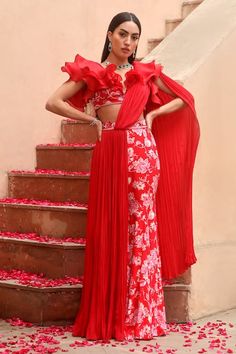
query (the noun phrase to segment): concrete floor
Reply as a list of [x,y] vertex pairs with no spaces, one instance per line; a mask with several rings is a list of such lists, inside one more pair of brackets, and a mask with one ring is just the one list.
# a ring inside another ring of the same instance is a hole
[[213,353],[221,354],[228,353],[236,353],[236,309],[232,309],[198,320],[192,324],[178,325],[171,325],[168,336],[156,338],[151,341],[144,341],[122,342],[111,341],[108,343],[85,342],[83,338],[76,338],[71,336],[71,328],[55,327],[36,327],[38,326],[27,327],[16,321],[10,324],[3,320],[0,321],[0,352],[5,354],[12,353],[22,354],[29,353],[64,353],[101,354],[142,353],[172,354],[179,353]]

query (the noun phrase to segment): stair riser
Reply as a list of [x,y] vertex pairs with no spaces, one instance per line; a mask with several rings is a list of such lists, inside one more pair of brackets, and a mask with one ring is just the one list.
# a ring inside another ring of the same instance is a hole
[[7,241],[2,239],[0,242],[0,268],[6,270],[17,269],[38,274],[43,273],[46,277],[53,278],[62,278],[66,276],[76,277],[82,275],[84,271],[84,249],[69,249],[57,248],[50,246],[43,246],[26,243],[15,242],[11,240]]
[[23,320],[42,325],[46,325],[54,323],[61,324],[73,321],[78,310],[81,293],[81,289],[66,290],[62,291],[57,290],[53,291],[37,290],[31,290],[31,288],[23,289],[17,286],[3,287],[0,283],[0,317],[3,318],[19,317]]
[[166,312],[167,322],[187,322],[190,320],[189,313],[189,296],[190,292],[187,290],[176,290],[175,288],[171,289],[172,288],[167,288],[164,292],[164,296],[166,307]]
[[191,284],[191,268],[188,269],[182,274],[176,278],[172,279],[172,283],[178,284],[182,284],[189,285]]
[[76,202],[87,203],[88,199],[89,179],[75,178],[69,178],[39,177],[27,177],[21,176],[9,176],[9,198],[25,198],[39,200],[49,200],[55,202],[72,202]]
[[92,153],[92,149],[85,149],[81,150],[75,149],[76,150],[64,149],[37,149],[36,153],[37,157],[37,169],[50,169],[70,171],[76,171],[89,172],[90,168]]
[[189,4],[183,4],[182,7],[182,18],[186,18],[194,9],[198,7],[201,2],[197,3]]
[[[28,242],[9,240],[3,238],[0,242],[0,268],[9,270],[14,268],[35,273],[44,273],[46,277],[57,278],[67,276],[79,276],[84,274],[84,257],[85,247],[75,249],[77,250],[54,247],[49,244],[48,245],[32,244]],[[178,284],[183,284],[187,285],[191,284],[191,272],[190,269],[178,277],[172,280],[173,283]]]
[[61,134],[62,132],[61,138],[61,142],[64,143],[73,143],[86,144],[95,143],[97,139],[97,134],[96,127],[92,126],[90,126],[87,124],[79,124],[67,123],[63,123],[61,129]]
[[157,39],[159,38],[156,39],[148,40],[148,53],[152,51],[155,47],[161,43],[164,38],[161,38]]
[[58,238],[69,237],[77,237],[85,235],[86,221],[86,211],[77,210],[64,210],[42,209],[31,208],[30,206],[24,208],[19,206],[15,207],[5,205],[0,207],[0,230],[4,231],[26,233],[36,233],[42,235],[50,236]]
[[[52,292],[52,289],[47,291],[34,291],[29,288],[27,289],[4,287],[0,284],[0,317],[4,318],[15,317],[19,317],[25,321],[28,321],[44,325],[55,322],[60,322],[73,321],[77,313],[79,306],[81,289],[63,291],[59,292],[59,291]],[[189,321],[188,308],[188,301],[189,291],[181,290],[165,290],[165,301],[167,320],[169,322],[184,322]]]
[[166,36],[172,32],[182,21],[182,19],[180,19],[175,21],[167,20],[166,21],[165,28]]

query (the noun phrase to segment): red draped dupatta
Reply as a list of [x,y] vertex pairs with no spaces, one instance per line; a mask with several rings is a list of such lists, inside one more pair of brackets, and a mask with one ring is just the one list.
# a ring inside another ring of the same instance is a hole
[[[163,73],[161,65],[157,65],[153,62],[149,63],[134,62],[134,68],[127,73],[125,83],[127,90],[117,118],[114,130],[103,131],[101,142],[97,142],[92,159],[86,239],[84,285],[80,309],[74,325],[73,334],[91,339],[104,339],[115,338],[119,340],[124,340],[124,324],[126,309],[127,283],[126,275],[127,271],[128,236],[128,178],[127,141],[126,130],[134,124],[143,112],[147,112],[170,101],[173,97],[160,90],[154,82],[158,77],[179,97],[183,99],[187,105],[183,108],[170,114],[158,117],[154,122],[153,132],[159,151],[161,166],[161,177],[157,197],[157,204],[159,228],[159,240],[161,255],[163,278],[168,279],[173,278],[184,272],[190,266],[196,262],[193,246],[192,223],[192,175],[195,157],[199,136],[199,128],[194,107],[194,98],[187,90]],[[69,103],[75,107],[81,109],[97,90],[115,85],[122,85],[120,76],[115,71],[115,65],[111,64],[106,68],[97,63],[85,59],[77,55],[74,63],[66,63],[62,70],[68,72],[73,81],[84,80],[87,84],[85,88],[69,99]]]

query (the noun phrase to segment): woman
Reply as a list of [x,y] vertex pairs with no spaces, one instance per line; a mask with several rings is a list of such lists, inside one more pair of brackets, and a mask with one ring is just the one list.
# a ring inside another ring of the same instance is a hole
[[[97,126],[98,139],[92,158],[86,241],[84,284],[80,308],[73,330],[73,335],[93,339],[148,339],[166,334],[166,324],[162,282],[162,278],[170,279],[182,273],[196,261],[192,240],[191,207],[191,184],[192,172],[199,133],[194,107],[193,97],[187,90],[162,73],[162,67],[153,62],[145,64],[134,60],[141,32],[140,22],[133,13],[123,12],[114,17],[109,26],[102,56],[101,64],[86,59],[77,54],[74,62],[65,64],[61,69],[71,76],[48,100],[46,108],[57,114]],[[161,154],[161,167],[163,175],[160,180],[161,190],[155,199],[160,169],[156,141]],[[88,102],[94,107],[94,114],[88,114],[84,108]],[[160,237],[157,236],[156,200],[158,208],[159,229]]]

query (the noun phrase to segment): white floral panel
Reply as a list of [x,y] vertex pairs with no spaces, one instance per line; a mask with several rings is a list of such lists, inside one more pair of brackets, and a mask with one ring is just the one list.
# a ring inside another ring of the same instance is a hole
[[128,259],[128,271],[127,269],[128,281],[127,310],[125,324],[125,333],[126,339],[148,339],[166,334],[166,323],[164,299],[161,274],[161,265],[159,251],[157,231],[156,204],[156,194],[160,170],[160,164],[155,141],[151,132],[147,129],[145,121],[138,122],[127,131],[128,153],[128,187],[129,209],[129,236]]

